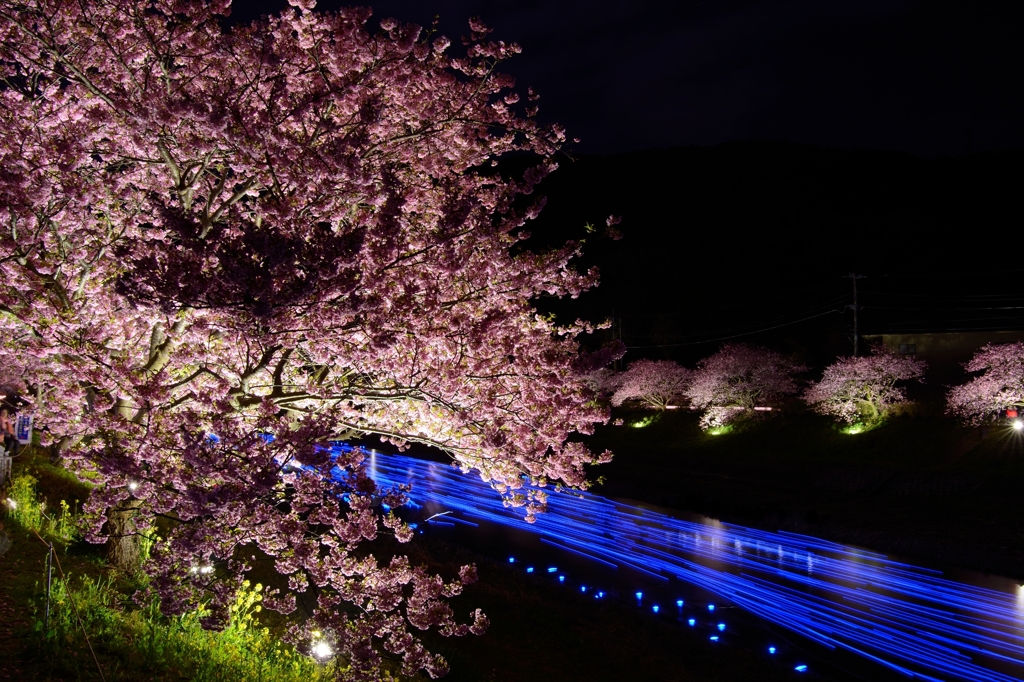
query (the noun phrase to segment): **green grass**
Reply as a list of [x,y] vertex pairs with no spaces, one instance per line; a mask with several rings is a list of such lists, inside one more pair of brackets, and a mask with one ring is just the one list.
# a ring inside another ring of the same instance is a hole
[[[13,545],[0,560],[0,631],[5,644],[0,672],[16,679],[51,680],[98,680],[100,667],[106,680],[289,680],[309,682],[334,678],[332,666],[324,666],[299,653],[261,622],[262,585],[248,585],[237,597],[229,626],[221,632],[210,632],[200,627],[200,611],[173,618],[164,617],[153,602],[139,607],[131,597],[144,582],[142,576],[129,576],[108,568],[98,547],[82,542],[75,511],[89,491],[69,473],[30,452],[15,461],[13,477],[2,497],[14,501],[5,503],[4,525]],[[53,572],[49,619],[46,615],[46,558],[48,550],[44,542],[53,542],[64,578],[56,567]],[[280,630],[285,621],[276,619]]]

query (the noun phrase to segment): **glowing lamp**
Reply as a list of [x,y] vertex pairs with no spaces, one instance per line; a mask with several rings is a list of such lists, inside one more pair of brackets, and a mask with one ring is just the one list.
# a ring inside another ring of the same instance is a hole
[[128,486],[129,490],[134,491],[138,489],[139,485],[137,482],[131,481],[133,482],[129,482]]
[[325,641],[319,641],[312,648],[312,652],[316,657],[321,659],[330,657],[333,653],[331,648]]
[[692,618],[688,620],[688,624],[691,626],[695,626],[696,622],[696,620]]
[[653,612],[656,614],[659,612],[660,608],[658,605],[654,605],[652,608]]
[[637,600],[641,600],[643,595],[643,592],[641,591],[637,591],[635,594]]
[[527,573],[531,573],[534,572],[534,567],[527,567],[526,571]]
[[683,604],[684,606],[684,601],[680,599],[681,600],[677,600],[676,603],[677,607],[682,608]]
[[724,631],[726,627],[726,624],[724,623],[719,623],[718,622],[717,627],[719,631]]
[[559,575],[558,578],[559,582],[564,582],[565,578],[565,576],[563,575]]
[[708,639],[710,639],[710,641],[717,642],[719,641],[719,636],[712,636]]
[[17,503],[14,499],[10,498],[7,498],[6,501],[8,505],[11,509],[13,509],[17,508]]
[[549,567],[547,570],[548,573],[553,573],[557,571],[557,567]]
[[581,592],[584,593],[586,592],[586,586],[581,586]]
[[715,609],[715,605],[713,604],[708,604],[708,608],[709,612],[713,612]]
[[804,664],[800,664],[802,665],[797,665],[794,669],[795,671],[800,672],[806,672],[808,668],[808,666]]
[[1013,424],[1013,428],[1018,431],[1024,429],[1024,423],[1020,420],[1014,420]]
[[769,654],[775,654],[776,652],[776,647],[772,646],[771,645],[768,649]]
[[513,557],[509,557],[509,563],[513,563],[515,562],[515,558]]

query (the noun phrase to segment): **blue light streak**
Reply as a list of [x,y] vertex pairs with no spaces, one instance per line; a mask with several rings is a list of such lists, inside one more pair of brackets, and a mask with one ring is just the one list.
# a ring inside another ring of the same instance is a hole
[[802,664],[801,665],[797,665],[794,669],[795,671],[800,672],[806,672],[809,666]]
[[484,522],[495,523],[538,535],[544,543],[612,568],[635,570],[663,581],[677,579],[716,595],[719,599],[797,633],[825,647],[849,651],[909,677],[926,680],[945,679],[1009,682],[1024,679],[1024,597],[944,579],[941,572],[887,559],[884,555],[799,534],[767,531],[722,524],[710,525],[677,519],[637,507],[616,503],[589,493],[548,491],[548,512],[529,525],[519,510],[504,508],[494,491],[476,475],[465,476],[452,467],[402,456],[378,454],[375,475],[379,486],[413,483],[412,496],[418,504],[432,503],[463,518],[433,519],[430,526]]

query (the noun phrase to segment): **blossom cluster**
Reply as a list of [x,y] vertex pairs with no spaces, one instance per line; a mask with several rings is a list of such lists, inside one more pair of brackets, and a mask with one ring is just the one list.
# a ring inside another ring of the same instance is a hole
[[[293,592],[316,585],[321,605],[292,638],[305,642],[310,628],[333,633],[332,647],[350,663],[352,679],[374,679],[382,651],[402,657],[407,672],[443,673],[444,661],[425,651],[409,630],[433,627],[448,635],[482,631],[486,621],[478,612],[459,625],[444,603],[473,572],[450,584],[396,556],[382,560],[354,549],[384,531],[407,541],[409,528],[380,511],[379,501],[402,491],[375,491],[357,454],[333,462],[318,446],[328,440],[370,436],[396,444],[420,443],[444,450],[463,471],[474,469],[529,518],[543,510],[544,493],[523,483],[587,486],[585,466],[607,460],[568,436],[588,432],[608,417],[577,370],[581,324],[558,326],[529,303],[540,295],[575,296],[596,283],[596,273],[576,271],[577,242],[536,254],[523,247],[524,225],[543,205],[533,194],[565,139],[561,127],[539,124],[532,101],[521,103],[498,65],[519,47],[488,39],[486,27],[474,20],[461,54],[452,55],[451,40],[390,19],[371,25],[369,9],[314,12],[312,0],[297,0],[279,15],[224,29],[231,1],[156,0],[134,3],[0,0],[0,344],[0,367],[14,368],[45,445],[99,485],[90,502],[93,540],[128,540],[155,514],[170,520],[149,568],[164,611],[177,614],[209,599],[211,627],[223,622],[226,607],[258,549],[288,578]],[[532,156],[536,164],[520,176],[499,171],[507,155]],[[287,612],[294,600],[281,593],[264,603]]]
[[633,363],[615,379],[615,389],[611,396],[611,404],[616,407],[628,401],[633,401],[654,409],[663,410],[683,398],[693,376],[693,371],[667,360],[658,361],[642,359]]
[[978,373],[965,384],[951,388],[947,395],[947,411],[972,425],[978,425],[1008,409],[1024,410],[1024,342],[1014,342],[1005,344],[988,344],[977,352],[963,367],[968,373]]
[[615,406],[630,402],[661,410],[676,406],[682,406],[702,412],[700,424],[705,429],[724,425],[782,398],[797,393],[798,387],[794,375],[804,371],[804,367],[771,350],[744,344],[727,344],[711,356],[700,361],[694,371],[671,361],[638,360],[622,373],[599,373],[595,381],[611,398],[611,404]]
[[875,422],[882,418],[893,406],[907,401],[905,389],[896,383],[914,380],[922,381],[926,364],[912,356],[897,354],[877,346],[870,356],[840,358],[833,364],[825,368],[822,379],[811,384],[803,394],[804,400],[817,412],[834,417],[849,424],[860,421],[867,423]]

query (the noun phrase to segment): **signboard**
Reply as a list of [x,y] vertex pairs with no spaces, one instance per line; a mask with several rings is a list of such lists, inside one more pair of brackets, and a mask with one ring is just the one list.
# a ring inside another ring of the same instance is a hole
[[19,443],[23,445],[30,444],[32,440],[32,415],[28,414],[18,414],[16,418],[15,427],[15,435]]

